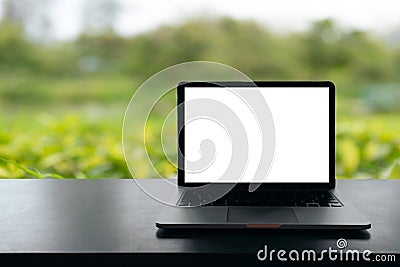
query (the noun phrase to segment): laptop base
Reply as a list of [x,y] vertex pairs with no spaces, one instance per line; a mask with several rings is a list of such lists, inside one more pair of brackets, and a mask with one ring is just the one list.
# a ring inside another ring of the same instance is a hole
[[250,229],[309,229],[362,230],[371,228],[371,224],[358,210],[351,206],[346,206],[338,208],[326,207],[221,207],[199,207],[191,208],[165,207],[163,211],[160,215],[156,223],[157,228],[170,229],[191,229]]

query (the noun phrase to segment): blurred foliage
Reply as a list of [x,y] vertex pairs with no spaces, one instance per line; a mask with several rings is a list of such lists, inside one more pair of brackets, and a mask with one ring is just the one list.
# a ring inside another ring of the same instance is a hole
[[339,177],[360,178],[399,178],[399,164],[398,160],[400,157],[400,138],[398,134],[400,131],[400,124],[396,123],[398,119],[398,114],[375,114],[375,115],[351,117],[345,117],[338,121],[337,125],[336,164],[336,171]]
[[[362,177],[400,178],[400,127],[398,121],[400,109],[400,47],[390,46],[366,32],[338,28],[332,20],[324,20],[313,23],[306,32],[281,34],[272,32],[252,21],[238,21],[228,18],[194,19],[177,26],[163,26],[153,31],[128,38],[124,38],[114,33],[110,27],[107,31],[85,32],[74,41],[43,43],[29,39],[19,25],[6,20],[0,21],[0,110],[3,115],[0,119],[0,177],[9,178],[35,177],[96,178],[100,177],[125,178],[130,176],[123,157],[121,141],[121,130],[124,111],[136,87],[151,75],[173,64],[196,60],[208,60],[227,64],[240,70],[256,80],[333,80],[338,88],[337,121],[337,177],[342,178]],[[177,172],[172,165],[153,148],[159,144],[155,141],[146,145],[160,173],[167,177]],[[149,123],[158,127],[160,123],[155,116]],[[148,169],[140,171],[145,178]]]
[[[122,152],[122,145],[118,134],[121,133],[120,124],[113,121],[120,114],[104,114],[93,117],[87,116],[93,112],[98,113],[98,107],[93,107],[91,111],[86,109],[86,119],[82,117],[82,113],[67,111],[61,117],[45,113],[29,114],[29,110],[21,110],[12,118],[18,121],[9,132],[0,131],[0,177],[32,177],[41,178],[45,177],[86,178],[121,177],[130,177]],[[2,120],[2,125],[10,124]]]

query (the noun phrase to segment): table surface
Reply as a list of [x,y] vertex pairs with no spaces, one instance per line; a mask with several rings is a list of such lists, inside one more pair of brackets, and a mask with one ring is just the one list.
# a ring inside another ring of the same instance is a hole
[[[345,238],[348,243],[348,249],[370,250],[376,252],[400,252],[400,218],[399,214],[400,206],[397,198],[400,192],[400,180],[338,180],[337,187],[344,201],[353,203],[370,219],[372,226],[371,230],[357,231],[334,231],[322,230],[318,231],[302,230],[204,230],[161,230],[156,228],[155,221],[164,205],[143,194],[133,179],[113,180],[109,179],[93,180],[47,180],[0,180],[0,252],[136,252],[140,253],[161,252],[188,253],[255,253],[267,244],[269,248],[282,249],[310,249],[321,250],[329,247],[336,248],[336,239]],[[161,186],[162,181],[148,178],[145,183]]]

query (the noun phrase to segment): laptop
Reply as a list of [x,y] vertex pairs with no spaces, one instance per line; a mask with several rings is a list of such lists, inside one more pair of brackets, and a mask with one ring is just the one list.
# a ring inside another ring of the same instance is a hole
[[264,229],[370,229],[371,223],[353,205],[344,202],[335,188],[335,85],[329,81],[276,81],[232,82],[182,82],[177,87],[178,137],[178,167],[177,188],[169,200],[173,205],[165,207],[155,223],[158,228],[192,228],[243,229],[253,228]]

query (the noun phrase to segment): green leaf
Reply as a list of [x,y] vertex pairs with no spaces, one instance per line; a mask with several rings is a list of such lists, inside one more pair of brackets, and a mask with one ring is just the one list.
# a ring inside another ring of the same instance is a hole
[[342,160],[342,164],[344,171],[347,176],[350,176],[354,174],[354,173],[357,169],[360,162],[360,150],[357,146],[353,139],[346,138],[348,139],[341,140],[338,145],[338,148],[340,152]]
[[400,162],[398,158],[397,160],[395,160],[391,167],[389,171],[388,176],[387,178],[394,179],[400,179]]
[[43,174],[39,171],[35,169],[36,170],[32,170],[24,166],[23,165],[12,160],[7,159],[0,157],[0,161],[1,161],[5,163],[10,164],[16,167],[21,170],[27,174],[32,176],[36,178],[53,178],[62,179],[63,177],[61,175],[53,173],[47,173]]

